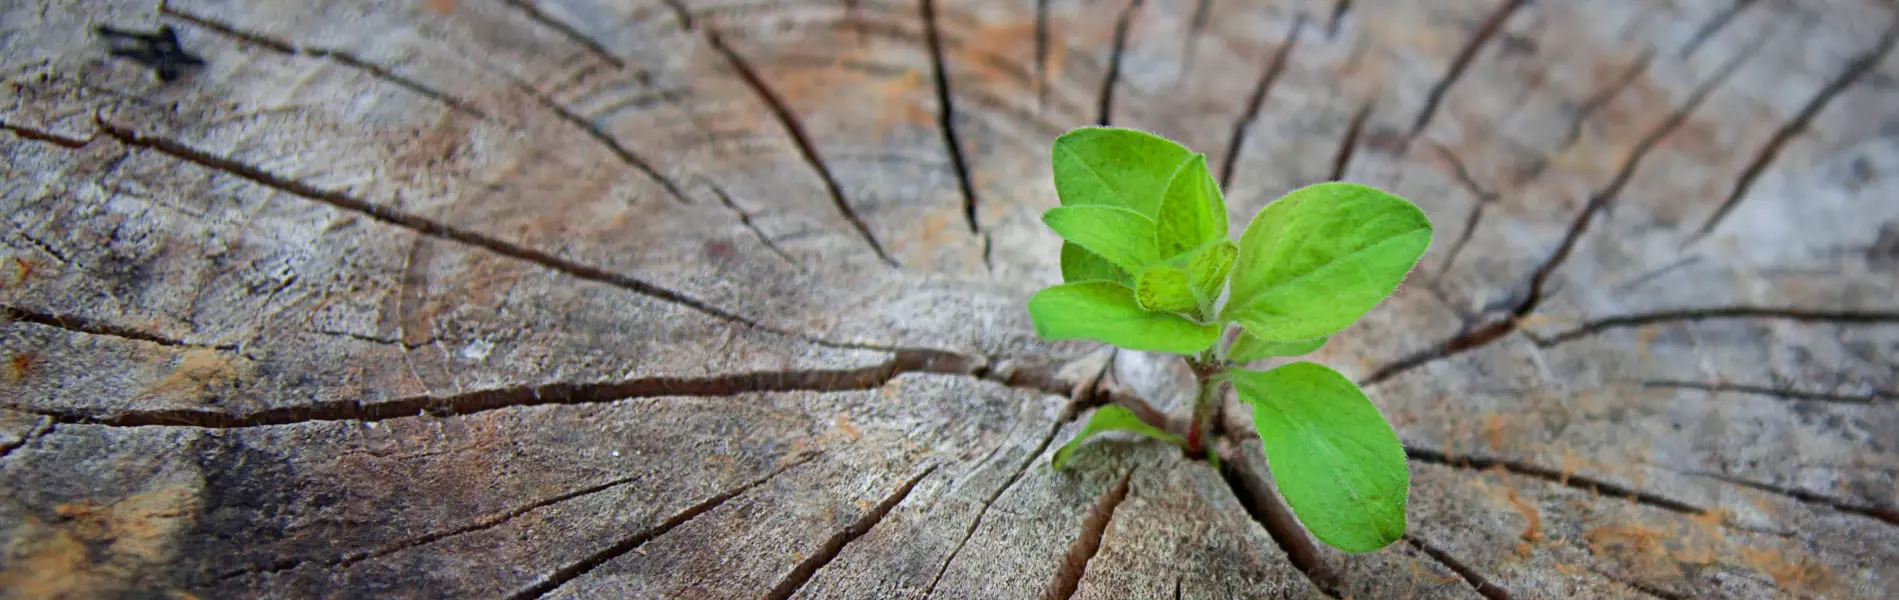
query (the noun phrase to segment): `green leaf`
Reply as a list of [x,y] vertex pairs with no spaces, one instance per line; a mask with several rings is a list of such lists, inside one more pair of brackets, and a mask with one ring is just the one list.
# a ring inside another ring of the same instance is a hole
[[1043,288],[1028,301],[1028,310],[1038,336],[1048,340],[1093,339],[1131,350],[1192,354],[1210,347],[1218,336],[1220,326],[1196,324],[1176,314],[1148,311],[1139,306],[1130,288],[1113,282],[1090,281]]
[[1228,360],[1234,363],[1245,363],[1269,357],[1296,356],[1302,355],[1315,351],[1324,345],[1329,338],[1324,337],[1295,341],[1275,341],[1263,340],[1243,331],[1228,350]]
[[1060,258],[1063,281],[1067,283],[1096,280],[1110,281],[1126,283],[1130,282],[1130,277],[1126,271],[1080,245],[1065,241],[1062,246]]
[[1233,383],[1239,398],[1253,407],[1255,424],[1277,488],[1302,523],[1319,539],[1341,550],[1354,553],[1376,551],[1402,536],[1406,529],[1405,510],[1409,487],[1405,452],[1393,430],[1357,386],[1331,368],[1308,362],[1296,362],[1265,372],[1229,369],[1224,376]]
[[1228,273],[1237,255],[1237,247],[1230,241],[1223,238],[1202,247],[1187,257],[1188,284],[1202,306],[1211,307],[1226,283]]
[[1175,171],[1167,187],[1159,210],[1157,236],[1161,257],[1171,257],[1200,248],[1208,242],[1227,237],[1227,215],[1220,189],[1207,168],[1204,154],[1195,153]]
[[1151,218],[1157,216],[1163,194],[1180,164],[1188,159],[1190,152],[1179,144],[1151,134],[1129,129],[1102,127],[1083,127],[1072,130],[1056,139],[1051,154],[1054,183],[1062,206],[1103,205],[1126,208]]
[[1159,260],[1155,244],[1155,224],[1152,219],[1128,209],[1105,206],[1075,206],[1050,209],[1043,216],[1043,223],[1067,240],[1081,246],[1112,263],[1131,272]]
[[1052,469],[1060,470],[1070,455],[1090,437],[1103,433],[1114,431],[1127,431],[1141,434],[1154,439],[1180,444],[1181,440],[1176,436],[1143,422],[1132,412],[1123,406],[1110,404],[1096,410],[1079,433],[1056,451],[1051,460]]
[[1367,186],[1330,181],[1296,190],[1267,205],[1251,222],[1241,238],[1231,280],[1231,292],[1222,320],[1237,321],[1255,336],[1268,340],[1302,340],[1331,334],[1345,328],[1393,292],[1429,245],[1432,226],[1420,209],[1404,199]]
[[1155,265],[1142,270],[1137,277],[1135,289],[1137,301],[1145,309],[1159,311],[1188,312],[1197,308],[1198,303],[1188,284],[1188,274],[1180,268],[1168,265]]

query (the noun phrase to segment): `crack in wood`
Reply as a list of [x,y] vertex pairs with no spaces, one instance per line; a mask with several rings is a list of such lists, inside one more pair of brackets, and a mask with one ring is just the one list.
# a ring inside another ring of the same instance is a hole
[[1647,71],[1655,55],[1653,46],[1645,46],[1627,68],[1621,72],[1609,87],[1597,91],[1586,98],[1577,108],[1572,118],[1564,141],[1559,148],[1559,152],[1572,147],[1580,140],[1585,123],[1636,80],[1643,73]]
[[1266,100],[1296,45],[1305,21],[1304,15],[1298,15],[1294,20],[1284,40],[1272,55],[1249,96],[1247,107],[1232,128],[1226,154],[1222,162],[1219,183],[1221,190],[1229,189],[1232,176],[1248,129],[1257,121]]
[[517,88],[533,99],[550,113],[577,128],[600,144],[624,163],[635,168],[659,185],[675,200],[682,204],[690,204],[689,199],[680,187],[672,180],[659,172],[657,168],[610,135],[596,123],[583,118],[525,82],[516,81]]
[[1187,33],[1183,41],[1182,52],[1183,56],[1181,70],[1177,76],[1177,80],[1186,78],[1192,71],[1200,39],[1204,32],[1210,18],[1211,0],[1197,0],[1193,11],[1190,16]]
[[685,5],[683,0],[661,0],[673,13],[681,29],[687,31],[693,31],[697,29],[697,24],[693,14],[689,7]]
[[1332,169],[1328,181],[1342,181],[1348,169],[1353,156],[1364,125],[1371,115],[1373,106],[1372,101],[1366,100],[1351,117],[1333,159]]
[[1069,600],[1075,593],[1086,572],[1087,565],[1098,552],[1116,510],[1129,494],[1131,477],[1136,469],[1130,469],[1114,486],[1103,494],[1082,520],[1079,534],[1069,547],[1060,566],[1046,589],[1044,596],[1045,600]]
[[[1567,259],[1597,213],[1609,206],[1632,178],[1644,157],[1666,137],[1687,121],[1694,110],[1747,59],[1764,44],[1757,44],[1723,65],[1717,73],[1695,89],[1684,104],[1650,132],[1642,137],[1620,165],[1609,183],[1591,195],[1585,207],[1572,223],[1556,251],[1531,273],[1527,289],[1509,312],[1478,326],[1465,328],[1450,339],[1435,346],[1421,350],[1374,370],[1372,375],[1360,381],[1361,386],[1373,385],[1414,368],[1487,345],[1519,329],[1519,321],[1533,312],[1545,298],[1547,281]],[[1545,340],[1535,340],[1539,345],[1546,346],[1594,332],[1585,328]]]
[[871,248],[878,258],[893,268],[901,268],[900,264],[888,254],[847,200],[839,183],[819,155],[797,116],[790,108],[769,86],[749,63],[725,42],[717,32],[708,31],[705,36],[710,45],[751,89],[775,116],[799,150],[802,157],[821,179],[835,206]]
[[555,31],[575,43],[585,48],[598,59],[616,68],[625,68],[625,62],[597,41],[585,35],[567,23],[552,17],[527,0],[505,0],[507,4],[521,11],[531,20]]
[[[1112,363],[1111,359],[1099,370],[1075,384],[1069,392],[1069,399],[1063,409],[1061,416],[1053,421],[1034,450],[1030,452],[1016,468],[1009,478],[988,497],[956,545],[945,558],[925,590],[924,599],[930,598],[954,561],[979,529],[989,510],[1007,491],[1015,485],[1032,465],[1045,453],[1062,426],[1079,414],[1081,406],[1092,402],[1092,397],[1101,379]],[[1011,386],[1015,384],[1016,374],[1006,374]]]
[[1459,575],[1481,595],[1490,600],[1509,600],[1510,596],[1509,592],[1499,585],[1490,581],[1482,575],[1445,551],[1413,534],[1407,534],[1402,537],[1406,542]]
[[1682,47],[1678,53],[1678,57],[1682,59],[1688,58],[1704,43],[1713,37],[1733,21],[1737,16],[1756,3],[1756,0],[1735,0],[1730,6],[1715,15],[1701,26]]
[[1556,251],[1531,274],[1528,294],[1512,313],[1518,317],[1529,315],[1542,300],[1547,281],[1566,260],[1597,214],[1612,204],[1634,175],[1643,160],[1661,141],[1687,122],[1694,111],[1763,44],[1758,44],[1724,64],[1717,73],[1695,89],[1683,105],[1647,134],[1641,138],[1620,165],[1610,182],[1591,196],[1583,211],[1575,218]]
[[1832,497],[1800,489],[1780,486],[1719,473],[1693,472],[1684,472],[1684,474],[1714,479],[1730,484],[1786,497],[1806,504],[1822,506],[1836,511],[1869,517],[1899,527],[1899,509],[1891,507],[1881,507],[1856,504]]
[[1758,179],[1773,162],[1785,145],[1808,128],[1811,123],[1839,94],[1869,73],[1888,54],[1899,40],[1899,17],[1895,17],[1895,23],[1886,30],[1875,47],[1855,57],[1832,79],[1825,84],[1801,109],[1793,119],[1783,125],[1756,153],[1753,159],[1743,170],[1730,194],[1683,245],[1685,247],[1708,235],[1741,203]]
[[1773,387],[1721,382],[1712,383],[1671,380],[1647,380],[1638,382],[1643,388],[1682,389],[1700,390],[1714,394],[1725,392],[1735,392],[1789,400],[1814,401],[1839,404],[1862,405],[1875,404],[1882,400],[1899,400],[1899,392],[1890,392],[1875,389],[1859,395],[1806,391],[1782,387]]
[[57,425],[56,419],[43,415],[39,415],[39,422],[31,429],[21,436],[19,440],[13,443],[0,446],[0,462],[16,450],[25,447],[36,439],[54,430]]
[[1427,127],[1449,89],[1458,81],[1474,60],[1479,51],[1499,32],[1507,19],[1524,4],[1525,0],[1502,0],[1498,7],[1481,23],[1475,33],[1454,57],[1446,73],[1429,91],[1423,108],[1414,122],[1407,138],[1415,138]]
[[47,131],[43,131],[29,127],[0,121],[0,130],[4,130],[23,139],[48,143],[70,149],[80,149],[96,139],[96,135],[85,138],[71,138]]
[[734,213],[742,225],[752,232],[755,237],[763,245],[788,264],[802,272],[804,268],[787,253],[779,247],[753,223],[751,214],[745,211],[736,204],[723,187],[707,179],[701,178],[700,181],[710,189],[723,205]]
[[1040,443],[1023,460],[1008,480],[987,498],[958,543],[946,557],[940,566],[938,571],[925,590],[924,598],[933,598],[934,591],[954,561],[980,527],[989,510],[1008,489],[1012,488],[1035,462],[1046,450],[1059,431],[1064,421],[1058,420],[1052,423]]
[[1353,0],[1335,0],[1326,25],[1328,39],[1336,39],[1340,31],[1340,27],[1344,19],[1351,11],[1353,7]]
[[1468,171],[1464,163],[1445,145],[1432,140],[1430,144],[1440,156],[1453,167],[1453,174],[1462,186],[1476,199],[1466,218],[1464,228],[1438,268],[1433,280],[1439,278],[1453,266],[1457,257],[1472,238],[1487,206],[1499,201],[1501,195],[1478,184]]
[[[1272,486],[1254,467],[1253,451],[1242,445],[1231,445],[1235,450],[1224,459],[1219,473],[1244,511],[1267,532],[1286,555],[1289,563],[1298,570],[1318,589],[1327,596],[1339,599],[1343,590],[1342,574],[1326,564],[1317,546]],[[1249,431],[1233,438],[1237,440],[1258,434]]]
[[204,349],[229,352],[237,350],[241,345],[235,344],[216,345],[191,343],[181,340],[164,337],[154,333],[104,322],[77,315],[68,315],[32,310],[8,305],[0,304],[0,320],[10,320],[34,324],[87,335],[111,337],[135,341],[151,343],[169,347]]
[[793,468],[804,464],[817,457],[819,453],[808,453],[760,478],[722,492],[685,509],[653,527],[639,532],[585,558],[560,569],[534,584],[507,596],[507,600],[530,600],[538,598],[612,560],[636,550],[645,543],[661,536],[703,514],[712,511],[731,499],[768,482],[779,475]]
[[979,200],[971,180],[971,176],[954,123],[955,113],[936,11],[933,0],[921,0],[920,4],[926,43],[931,56],[935,93],[938,103],[938,125],[962,195],[964,216],[971,235],[983,236],[978,217]]
[[[325,568],[348,568],[359,563],[431,544],[448,538],[501,526],[516,518],[539,509],[604,491],[643,479],[645,475],[620,478],[545,498],[504,511],[481,516],[455,527],[431,532],[385,544],[375,549],[348,553],[320,563]],[[276,574],[318,561],[304,559],[279,561],[261,568],[244,569],[220,575],[220,581],[247,577]]]
[[161,3],[160,13],[238,41],[290,56],[305,56],[330,60],[388,82],[441,104],[451,109],[484,120],[491,119],[487,114],[470,103],[445,92],[434,89],[419,82],[396,74],[387,68],[364,60],[349,52],[335,49],[304,47],[258,33],[245,31],[232,25],[201,16],[170,8],[168,3]]
[[1708,509],[1655,494],[1629,488],[1612,482],[1548,467],[1506,459],[1479,456],[1459,455],[1455,456],[1439,451],[1406,444],[1405,451],[1409,460],[1452,467],[1482,471],[1500,468],[1510,473],[1544,480],[1575,489],[1623,499],[1685,515],[1698,516],[1706,514]]
[[752,320],[715,307],[703,301],[636,278],[568,260],[543,251],[495,239],[473,231],[429,220],[422,217],[371,203],[342,192],[319,188],[301,181],[280,176],[251,165],[195,149],[171,139],[144,135],[129,128],[101,120],[98,125],[103,131],[123,144],[153,150],[179,160],[229,174],[266,187],[369,217],[375,220],[432,237],[483,249],[504,256],[532,263],[575,278],[606,284],[659,300],[679,305],[721,320],[783,335],[796,335],[766,327]]
[[823,544],[786,574],[763,598],[767,600],[788,600],[821,569],[834,560],[848,544],[865,535],[906,499],[916,485],[936,470],[938,465],[932,465],[910,479],[873,507],[848,527],[835,533]]
[[1134,16],[1141,7],[1143,0],[1130,0],[1117,17],[1112,40],[1111,52],[1107,69],[1099,95],[1098,114],[1095,124],[1099,126],[1109,126],[1111,122],[1114,90],[1118,81],[1121,63]]
[[703,377],[645,377],[621,381],[588,383],[552,383],[485,389],[444,396],[425,394],[369,403],[356,399],[321,401],[305,405],[271,408],[244,414],[194,408],[127,410],[107,413],[40,408],[0,402],[1,407],[46,416],[62,423],[123,427],[164,426],[222,429],[261,427],[324,421],[376,421],[424,415],[451,416],[526,406],[600,404],[628,399],[675,396],[730,397],[753,393],[804,391],[827,392],[870,390],[884,386],[904,374],[917,373],[975,376],[981,366],[969,357],[924,351],[899,352],[881,364],[856,369],[759,371]]
[[1816,310],[1793,307],[1768,307],[1730,306],[1683,309],[1617,316],[1592,321],[1550,337],[1533,340],[1540,346],[1549,347],[1614,329],[1638,327],[1666,323],[1726,319],[1771,319],[1810,323],[1862,324],[1899,324],[1899,311],[1850,311]]

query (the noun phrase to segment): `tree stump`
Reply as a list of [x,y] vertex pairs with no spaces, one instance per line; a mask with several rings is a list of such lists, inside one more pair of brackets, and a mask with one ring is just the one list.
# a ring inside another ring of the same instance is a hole
[[[1899,199],[1899,11],[1879,0],[1473,1],[969,0],[774,2],[687,0],[10,0],[0,5],[5,234],[0,239],[0,596],[11,598],[1769,598],[1890,598],[1899,593]],[[1023,303],[1058,278],[1047,148],[1058,133],[1091,123],[1146,128],[1207,153],[1238,228],[1281,192],[1328,178],[1376,184],[1418,202],[1438,226],[1433,247],[1401,291],[1312,357],[1359,379],[1408,447],[1413,473],[1408,536],[1380,552],[1349,556],[1313,545],[1286,518],[1240,410],[1223,427],[1224,472],[1152,442],[1091,442],[1059,473],[1046,462],[1099,402],[1146,403],[1179,416],[1189,384],[1178,360],[1034,337]]]

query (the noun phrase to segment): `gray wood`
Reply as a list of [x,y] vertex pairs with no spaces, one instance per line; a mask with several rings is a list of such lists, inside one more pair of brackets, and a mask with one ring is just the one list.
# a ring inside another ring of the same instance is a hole
[[[0,318],[0,598],[226,597],[1135,598],[1888,598],[1899,593],[1899,370],[1898,11],[1886,2],[1020,0],[799,3],[632,0],[229,1],[11,0],[0,4]],[[1098,121],[1153,130],[1202,150],[1226,185],[1234,229],[1284,190],[1335,177],[1384,186],[1420,203],[1438,226],[1436,242],[1400,292],[1311,357],[1359,379],[1410,449],[1413,480],[1407,539],[1378,552],[1348,557],[1289,531],[1246,410],[1227,399],[1220,471],[1156,444],[1116,436],[1085,447],[1062,473],[1046,463],[1100,402],[1121,402],[1182,418],[1190,377],[1173,358],[1036,339],[1022,302],[1059,277],[1046,149],[1059,132]],[[138,61],[108,55],[96,25],[146,32],[168,25],[203,64],[166,83]]]

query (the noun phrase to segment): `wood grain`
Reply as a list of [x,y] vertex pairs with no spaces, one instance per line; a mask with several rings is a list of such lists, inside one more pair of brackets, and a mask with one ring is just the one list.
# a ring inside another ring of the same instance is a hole
[[[1899,194],[1898,12],[1887,2],[988,0],[721,2],[698,0],[229,1],[21,0],[0,6],[0,427],[0,597],[861,598],[1891,598],[1899,588]],[[1400,292],[1311,357],[1360,380],[1411,451],[1409,535],[1382,551],[1349,557],[1260,524],[1278,502],[1244,410],[1227,407],[1221,472],[1156,444],[1116,438],[1085,445],[1060,473],[1046,461],[1100,402],[1134,402],[1180,414],[1188,377],[1172,358],[1036,339],[1022,304],[1059,277],[1046,149],[1055,134],[1096,121],[1151,130],[1207,153],[1225,187],[1235,231],[1279,193],[1331,177],[1384,186],[1419,203],[1437,226],[1436,243]],[[97,25],[139,32],[169,26],[202,64],[165,83],[149,65],[109,55]]]

